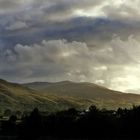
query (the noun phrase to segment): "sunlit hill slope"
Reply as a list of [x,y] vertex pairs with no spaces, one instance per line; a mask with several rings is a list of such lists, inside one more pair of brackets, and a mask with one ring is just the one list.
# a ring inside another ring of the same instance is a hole
[[40,82],[22,84],[11,83],[4,80],[0,79],[0,110],[10,109],[15,110],[24,110],[29,111],[36,107],[43,111],[47,111],[51,112],[66,109],[73,107],[79,109],[86,109],[91,105],[96,105],[101,108],[115,109],[119,107],[129,107],[135,104],[135,105],[139,105],[140,103],[140,95],[130,94],[123,93],[111,90],[91,83],[77,83],[66,81],[54,83]]

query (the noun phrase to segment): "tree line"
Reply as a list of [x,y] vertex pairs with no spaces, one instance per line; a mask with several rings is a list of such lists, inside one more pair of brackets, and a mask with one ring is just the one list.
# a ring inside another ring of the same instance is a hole
[[28,115],[22,117],[21,120],[18,120],[16,115],[12,115],[9,119],[8,121],[1,121],[0,135],[3,136],[16,136],[18,140],[19,138],[20,140],[31,139],[37,140],[62,139],[86,139],[84,140],[93,139],[140,139],[140,106],[133,106],[133,108],[129,109],[122,109],[120,108],[116,111],[113,110],[99,109],[95,106],[91,106],[88,111],[79,111],[73,108],[63,111],[57,112],[52,114],[46,115],[42,113],[36,108]]

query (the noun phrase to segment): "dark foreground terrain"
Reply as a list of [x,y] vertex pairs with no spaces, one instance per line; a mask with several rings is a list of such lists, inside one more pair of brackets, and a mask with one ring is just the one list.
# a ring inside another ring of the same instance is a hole
[[20,118],[20,116],[13,115],[8,118],[10,119],[5,120],[1,116],[0,131],[0,140],[26,140],[30,139],[37,140],[57,140],[61,139],[66,140],[66,139],[71,140],[76,140],[105,139],[111,139],[115,140],[122,139],[140,139],[140,106],[136,107],[135,106],[131,109],[123,109],[119,108],[117,111],[109,110],[104,109],[100,110],[94,106],[91,106],[88,111],[78,111],[73,108],[68,110],[46,115],[45,112],[41,112],[36,108],[29,114],[28,115],[22,114]]

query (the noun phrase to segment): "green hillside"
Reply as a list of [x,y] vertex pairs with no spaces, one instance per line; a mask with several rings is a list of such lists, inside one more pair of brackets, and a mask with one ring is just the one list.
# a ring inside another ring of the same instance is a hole
[[[50,83],[46,82],[46,86],[45,87],[45,82],[41,83],[42,82],[38,82],[26,84],[27,87],[35,90],[41,92],[41,94],[45,96],[46,95],[51,96],[53,95],[61,98],[65,98],[66,100],[71,98],[74,102],[76,102],[80,101],[81,105],[83,102],[83,106],[87,106],[90,104],[94,104],[98,106],[99,107],[103,108],[103,107],[111,109],[115,109],[119,107],[130,107],[133,105],[139,105],[140,103],[140,95],[123,93],[121,92],[110,90],[106,88],[102,87],[92,83],[76,83],[68,81],[64,81],[62,82]],[[86,100],[86,104],[85,102]]]
[[30,89],[18,84],[12,83],[10,83],[4,80],[0,80],[0,110],[10,109],[14,111],[15,110],[23,110],[29,111],[36,107],[38,107],[40,110],[54,111],[61,109],[66,109],[70,107],[74,107],[78,105],[68,100],[62,99],[64,98],[59,98],[54,96],[50,96],[44,95],[35,91],[35,90]]
[[140,105],[140,95],[132,94],[127,94],[111,90],[91,83],[76,83],[67,81],[54,83],[48,83],[42,82],[44,83],[38,82],[32,83],[21,85],[22,84],[11,83],[1,79],[0,82],[0,110],[3,111],[7,109],[10,109],[14,111],[19,110],[25,111],[29,111],[36,107],[43,111],[53,112],[56,111],[71,108],[73,107],[79,109],[87,109],[90,105],[95,105],[101,108],[115,109],[119,107],[130,107],[135,104],[136,105]]

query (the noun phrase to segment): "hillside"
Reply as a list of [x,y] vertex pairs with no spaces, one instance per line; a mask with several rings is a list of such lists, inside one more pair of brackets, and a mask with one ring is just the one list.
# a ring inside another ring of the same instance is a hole
[[49,96],[41,94],[36,91],[23,86],[19,84],[7,82],[7,81],[0,79],[0,111],[4,111],[5,109],[18,110],[29,111],[36,107],[37,107],[41,110],[44,111],[46,110],[50,112],[63,109],[66,109],[70,107],[74,107],[78,106],[77,103],[73,103],[73,100],[71,103],[71,98],[69,101],[68,99],[66,100],[62,98],[60,98],[53,96]]
[[31,89],[40,91],[40,90],[44,89],[48,86],[53,84],[54,83],[44,82],[31,82],[33,83],[28,83],[22,84],[22,86],[27,87]]
[[23,85],[15,83],[11,83],[4,80],[0,79],[0,111],[4,111],[6,109],[10,109],[14,111],[19,110],[25,111],[29,111],[36,107],[43,111],[53,112],[56,111],[71,108],[73,107],[79,109],[87,109],[90,105],[95,105],[101,108],[115,109],[119,107],[130,107],[135,104],[136,105],[140,105],[140,95],[132,94],[126,94],[108,89],[91,83],[77,83],[66,81],[54,83],[47,83],[43,82],[43,83],[39,82],[23,84]]
[[35,91],[28,88],[26,88],[18,84],[12,83],[6,82],[8,81],[0,80],[0,109],[2,110],[6,109],[10,109],[15,110],[13,109],[19,110],[23,109],[21,110],[27,109],[25,110],[30,110],[30,108],[34,108],[37,105],[41,105],[42,103],[46,103],[51,104],[51,101],[46,98],[44,98],[44,97],[37,94],[36,93]]
[[140,95],[134,94],[129,94],[111,90],[104,87],[102,87],[92,83],[88,83],[84,82],[80,83],[76,83],[68,81],[65,81],[61,82],[51,83],[45,82],[38,82],[26,84],[27,87],[35,90],[41,92],[42,95],[48,95],[48,96],[52,95],[63,98],[67,99],[72,98],[72,99],[88,101],[89,104],[88,105],[92,103],[93,104],[97,105],[97,106],[102,108],[103,107],[109,108],[109,109],[121,107],[130,107],[133,105],[139,105],[140,103]]

